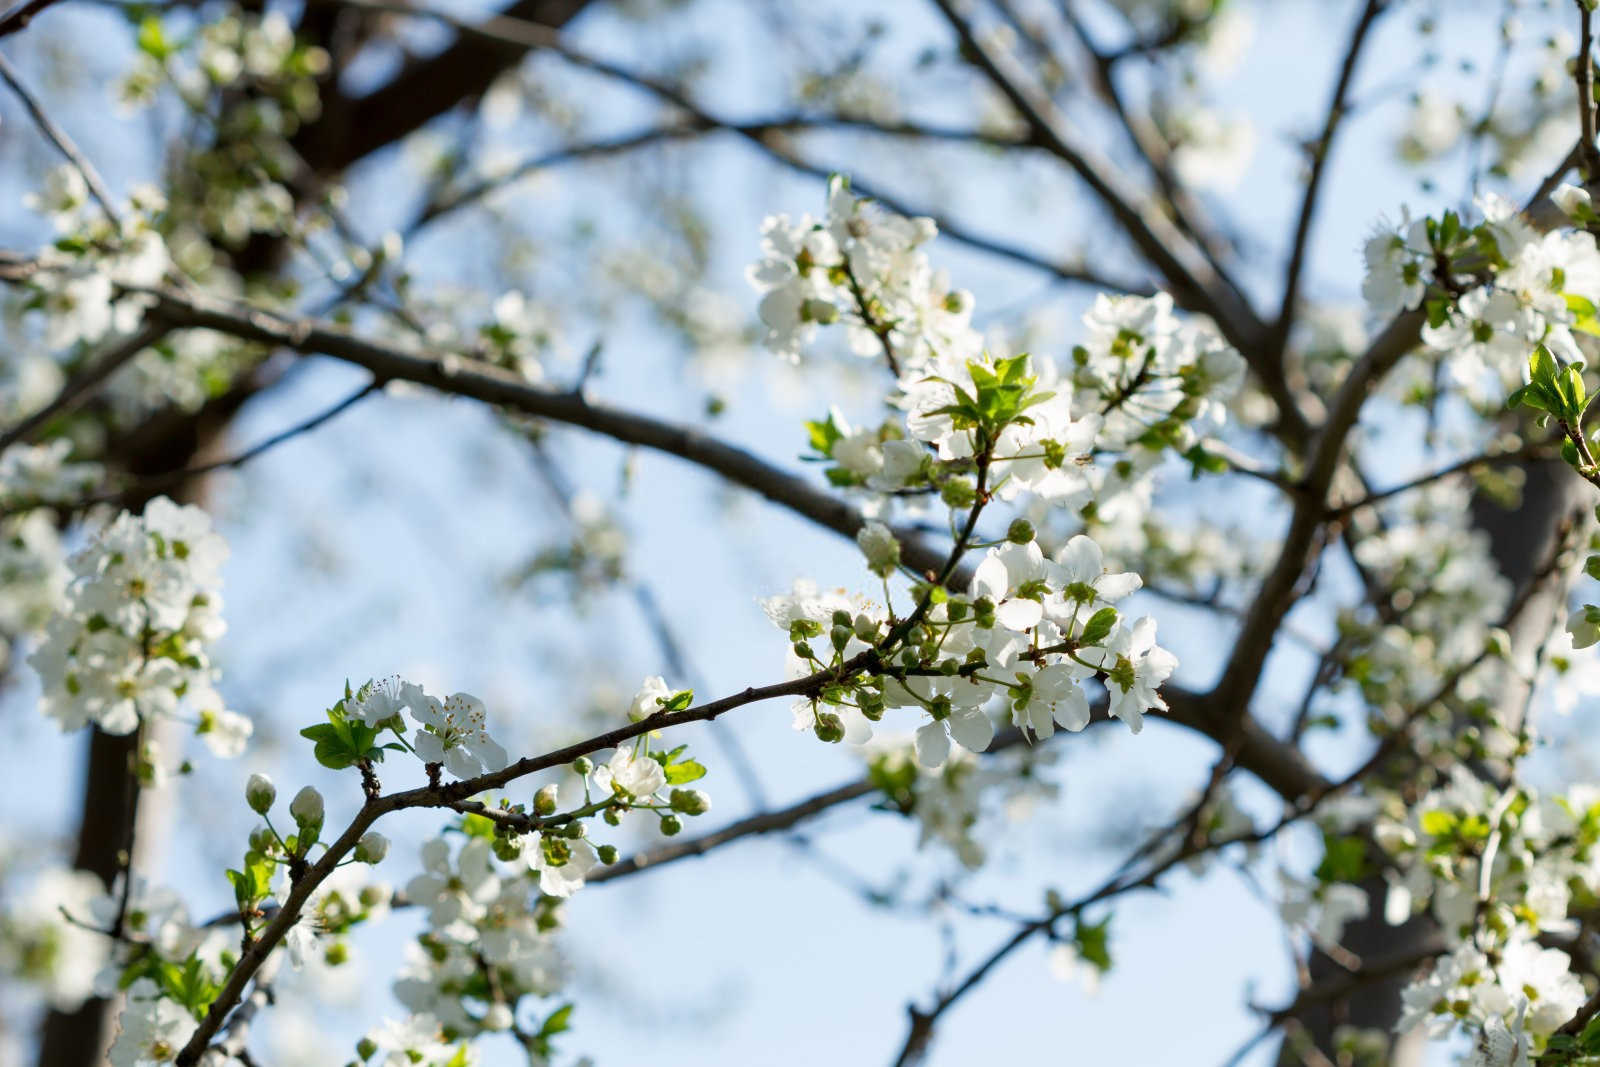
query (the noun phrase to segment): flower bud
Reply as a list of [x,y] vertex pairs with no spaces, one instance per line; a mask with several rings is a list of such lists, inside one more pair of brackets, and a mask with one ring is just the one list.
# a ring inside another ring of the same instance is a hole
[[697,816],[705,813],[710,810],[711,804],[709,796],[704,791],[689,789],[675,789],[670,791],[669,800],[671,810],[692,816]]
[[607,865],[614,864],[618,858],[618,851],[615,845],[606,844],[598,847],[597,852],[600,862]]
[[617,808],[613,807],[608,807],[602,811],[602,819],[609,825],[614,827],[620,825],[621,815]]
[[1551,200],[1569,217],[1579,221],[1584,221],[1594,213],[1590,194],[1582,188],[1568,183],[1563,183],[1551,195]]
[[494,1003],[487,1009],[480,1023],[484,1029],[495,1032],[500,1032],[510,1029],[514,1021],[513,1014],[510,1008],[504,1003]]
[[344,941],[336,941],[328,945],[324,953],[324,961],[330,966],[338,966],[348,961],[349,957],[349,947]]
[[845,732],[841,718],[835,713],[823,713],[818,716],[813,728],[815,734],[819,740],[829,743],[836,743],[843,740]]
[[534,808],[536,813],[541,816],[553,815],[557,809],[559,790],[556,784],[552,783],[544,786],[537,791],[534,798]]
[[276,795],[275,787],[268,776],[261,774],[252,774],[246,783],[245,794],[248,804],[252,810],[259,814],[266,814],[274,803]]
[[358,1043],[356,1047],[359,1058],[364,1061],[373,1056],[378,1050],[378,1045],[371,1037],[363,1037]]
[[940,493],[942,501],[950,508],[969,508],[976,500],[976,487],[973,482],[965,478],[953,478],[943,484]]
[[491,850],[497,858],[505,862],[511,862],[516,860],[520,857],[522,849],[519,838],[496,836],[491,845]]
[[813,322],[823,325],[829,325],[837,321],[839,317],[839,311],[836,305],[829,301],[817,298],[811,298],[803,301],[800,311],[800,317],[802,322]]
[[292,800],[289,811],[298,825],[305,828],[320,828],[324,819],[324,802],[320,793],[313,786],[306,786],[301,789]]
[[901,552],[899,543],[887,526],[881,523],[872,522],[866,524],[856,536],[858,546],[866,557],[870,570],[881,577],[887,577],[899,567]]
[[369,831],[360,838],[354,850],[354,858],[359,862],[370,864],[377,864],[385,858],[389,847],[389,840],[383,835],[375,831]]
[[575,773],[584,776],[586,776],[592,772],[594,767],[592,760],[585,756],[581,756],[572,762],[572,768]]
[[1035,530],[1031,522],[1024,518],[1017,518],[1010,524],[1007,534],[1007,540],[1014,544],[1023,545],[1031,543],[1035,537]]
[[676,815],[664,815],[660,820],[660,832],[665,836],[674,836],[682,831],[682,821],[676,816]]

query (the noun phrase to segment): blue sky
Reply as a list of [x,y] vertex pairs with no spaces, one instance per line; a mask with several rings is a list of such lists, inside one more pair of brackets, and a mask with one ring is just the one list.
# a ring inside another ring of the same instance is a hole
[[[510,747],[529,752],[578,735],[593,682],[611,685],[621,702],[663,659],[625,596],[603,596],[578,614],[558,600],[508,592],[505,578],[563,530],[523,445],[472,404],[412,395],[380,397],[216,483],[213,506],[230,543],[223,693],[258,719],[259,745],[239,763],[203,767],[173,789],[166,871],[202,916],[228,903],[219,870],[249,829],[239,789],[249,770],[270,770],[285,793],[313,781],[329,795],[331,824],[359,802],[355,782],[315,768],[296,733],[352,681],[395,672],[483,697]],[[569,908],[577,1028],[562,1049],[592,1054],[599,1064],[887,1063],[903,1038],[907,999],[926,1002],[953,943],[962,971],[1012,932],[1004,921],[875,910],[781,840],[764,840],[578,894]],[[1255,1029],[1245,1002],[1281,1004],[1292,986],[1282,936],[1259,886],[1226,869],[1200,880],[1183,873],[1118,905],[1112,928],[1115,966],[1095,998],[1050,977],[1042,942],[1019,953],[943,1021],[930,1063],[950,1066],[1003,1058],[1179,1067],[1220,1061]],[[616,502],[632,540],[630,562],[665,606],[711,696],[780,676],[784,643],[755,603],[804,574],[827,586],[862,584],[855,547],[668,457],[624,451],[577,431],[560,431],[551,447],[574,481]],[[1137,820],[1171,811],[1206,777],[1213,750],[1185,732],[1154,726],[1136,739],[1114,724],[1061,743],[1059,799],[995,842],[995,863],[959,886],[962,899],[1038,912],[1047,884],[1070,896],[1103,878]],[[1295,201],[1291,136],[1318,122],[1350,3],[1254,3],[1255,43],[1219,100],[1250,112],[1258,128],[1257,159],[1229,203],[1244,232],[1265,244],[1248,275],[1265,296]],[[841,136],[816,139],[817,154],[921,203],[946,199],[967,225],[1056,247],[1080,233],[1090,214],[1085,193],[1045,164],[1026,163],[1033,206],[995,194],[996,164],[954,157],[934,178],[902,156]],[[1361,115],[1342,141],[1312,260],[1313,294],[1350,297],[1359,285],[1359,241],[1379,214],[1434,206],[1389,159],[1404,97]],[[778,171],[739,145],[720,140],[676,156],[690,199],[713,211],[712,280],[753,315],[740,270],[755,254],[763,214],[821,209],[822,183]],[[695,421],[708,392],[669,336],[625,305],[601,317],[572,315],[571,348],[606,344],[595,394],[661,416]],[[62,738],[32,710],[33,682],[25,670],[4,700],[21,779],[0,796],[0,823],[11,837],[62,839],[74,825],[80,739]],[[789,465],[804,443],[798,420],[821,413],[836,375],[796,394],[755,350],[712,432]],[[755,706],[727,720],[777,804],[857,776],[859,760],[792,731],[784,703]],[[914,854],[915,828],[858,806],[831,813],[807,831],[832,860],[879,886],[906,870],[923,891],[954,868],[943,853]],[[513,219],[590,217],[608,242],[648,232],[637,210],[607,200],[633,180],[623,168],[563,170],[500,205]],[[932,254],[988,308],[1042,301],[1062,333],[1050,349],[1067,352],[1084,294],[1045,286],[1032,274],[941,241]],[[413,919],[399,915],[358,943],[359,990],[353,1005],[329,1001],[316,1016],[336,1064],[358,1032],[395,1008],[386,987]],[[232,434],[244,446],[318,410],[362,381],[352,369],[313,360],[288,385],[244,410]],[[65,115],[117,188],[151,172],[140,120],[109,121],[85,92]],[[412,246],[423,283],[480,285],[491,264],[475,252],[497,224],[465,217]],[[1149,602],[1190,686],[1206,685],[1227,641],[1200,615]],[[706,101],[775,100],[782,88],[758,49],[721,48],[701,89]],[[371,236],[410,217],[393,157],[374,160],[352,179],[351,218]],[[758,35],[750,8],[708,0],[669,20],[655,46],[663,55],[701,34],[726,43]],[[1201,522],[1282,521],[1255,488],[1184,495],[1179,474],[1174,505]],[[750,805],[705,728],[681,735],[714,770],[705,783],[717,807],[690,832],[745,814]],[[1382,85],[1416,60],[1409,14],[1395,15],[1367,58],[1360,85]],[[636,60],[637,25],[602,10],[581,19],[571,39],[594,52]],[[651,116],[636,96],[585,82],[591,116],[608,129],[629,129]],[[1273,722],[1304,681],[1304,656],[1277,654],[1256,709]],[[1440,42],[1446,55],[1483,48],[1499,4],[1469,4]],[[895,54],[940,34],[923,4],[885,4]],[[403,884],[430,818],[385,824],[398,843],[380,874]],[[61,38],[110,26],[107,13],[70,5],[52,15]],[[929,118],[961,119],[973,102],[951,91],[916,103]],[[21,220],[0,227],[10,246],[40,237]],[[0,173],[0,199],[20,196],[26,176]],[[1384,473],[1396,481],[1429,464],[1415,456]],[[197,846],[183,831],[200,811],[209,836]],[[509,1046],[484,1046],[489,1064],[517,1062]],[[111,49],[87,61],[95,71],[119,66]],[[870,411],[870,393],[856,392],[845,406]],[[1356,745],[1341,738],[1331,753],[1349,760]],[[1246,798],[1267,812],[1266,797],[1247,785]],[[727,115],[766,112],[723,103]]]

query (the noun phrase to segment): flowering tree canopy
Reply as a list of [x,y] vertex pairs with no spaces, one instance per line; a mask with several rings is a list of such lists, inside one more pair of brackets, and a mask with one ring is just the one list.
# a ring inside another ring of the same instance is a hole
[[[1600,350],[1600,184],[1592,2],[1156,0],[763,6],[700,0],[520,0],[499,11],[377,0],[85,4],[29,0],[0,15],[6,168],[18,205],[0,238],[0,662],[16,745],[0,830],[0,1060],[60,1067],[591,1063],[612,1016],[628,1022],[613,1048],[640,1062],[656,1037],[628,1012],[628,987],[714,980],[708,945],[725,936],[756,983],[792,968],[838,918],[817,896],[742,890],[727,865],[750,837],[779,834],[786,869],[830,877],[870,916],[794,1006],[831,1061],[917,1064],[987,1025],[1032,1060],[1065,1058],[1043,1007],[1182,977],[1244,1022],[1197,1040],[1168,996],[1138,1002],[1145,1035],[1111,1012],[1092,1062],[1521,1067],[1600,1064],[1600,786],[1586,729],[1600,692],[1600,443],[1587,364]],[[1161,934],[1161,955],[1140,949],[1150,897],[1227,891],[1231,910],[1178,931],[1228,927],[1229,960]],[[714,908],[658,900],[647,925],[610,936],[591,899],[676,868]],[[983,1024],[962,1012],[998,974],[1031,968],[1070,980]],[[844,1001],[876,1008],[889,976],[896,1005],[872,1039],[829,1023]],[[938,972],[891,948],[882,914],[911,919]],[[734,894],[756,899],[762,943],[718,927]],[[842,861],[825,846],[851,810],[877,834]],[[303,450],[358,418],[370,430],[321,455]],[[69,746],[84,751],[81,782],[56,773]],[[755,1062],[791,1062],[771,1032]],[[1357,204],[1365,231],[1330,235]]]

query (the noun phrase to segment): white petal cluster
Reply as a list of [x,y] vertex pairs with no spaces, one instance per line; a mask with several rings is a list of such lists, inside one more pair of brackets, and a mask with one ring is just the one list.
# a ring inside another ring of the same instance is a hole
[[87,920],[92,902],[104,894],[104,885],[90,872],[54,867],[39,873],[25,893],[19,894],[0,926],[0,971],[21,978],[39,990],[53,1009],[74,1012],[94,991],[96,977],[107,962],[110,940],[65,917]]
[[[1559,796],[1546,796],[1525,787],[1506,793],[1457,765],[1451,778],[1403,813],[1379,817],[1374,834],[1391,861],[1385,920],[1398,925],[1420,910],[1430,912],[1452,948],[1405,991],[1401,1030],[1424,1024],[1436,1037],[1461,1026],[1479,1037],[1480,1051],[1524,1048],[1525,1039],[1544,1039],[1573,1016],[1587,995],[1566,951],[1541,945],[1538,936],[1571,927],[1568,912],[1576,898],[1590,899],[1600,888],[1600,792],[1585,786]],[[1357,886],[1329,887],[1325,891],[1343,890],[1353,897],[1364,893]],[[1491,840],[1493,861],[1486,873],[1483,868]],[[1512,1063],[1503,1056],[1477,1062]]]
[[183,1006],[163,995],[154,980],[140,977],[129,987],[124,1008],[119,1020],[119,1031],[108,1053],[110,1067],[147,1067],[173,1062],[196,1028],[197,1020]]
[[[463,1038],[505,1028],[493,1005],[485,1007],[481,989],[485,968],[491,968],[506,1004],[524,995],[546,996],[558,990],[565,979],[565,968],[555,948],[552,932],[560,923],[555,903],[540,898],[537,875],[520,864],[509,870],[496,867],[488,838],[469,835],[453,858],[449,838],[433,838],[422,846],[423,872],[406,884],[406,898],[426,911],[427,928],[408,952],[406,965],[393,986],[397,997],[413,1015],[414,1033],[388,1028],[391,1044],[374,1034],[379,1046],[395,1052],[416,1051],[423,1046],[403,1043],[438,1037],[440,1025]],[[432,1045],[424,1056],[440,1054]]]
[[15,444],[0,453],[0,501],[12,508],[20,504],[72,503],[104,481],[104,468],[98,463],[68,461],[73,447],[68,440],[58,439],[42,445]]
[[369,726],[392,719],[404,707],[418,726],[411,736],[410,743],[417,756],[427,764],[440,764],[458,778],[465,779],[504,768],[510,760],[505,748],[488,734],[486,708],[482,701],[467,693],[457,692],[441,700],[426,693],[419,685],[390,678],[364,686],[358,696],[356,712]]
[[1424,220],[1411,220],[1405,216],[1397,228],[1382,223],[1365,244],[1366,277],[1363,283],[1362,294],[1372,315],[1381,319],[1420,305],[1432,274],[1432,250]]
[[1025,818],[1040,803],[1054,798],[1059,790],[1043,774],[1056,755],[1049,749],[1022,749],[981,761],[958,749],[936,770],[922,766],[912,745],[876,738],[862,751],[868,761],[870,778],[892,805],[918,822],[920,848],[934,841],[946,848],[968,869],[978,869],[987,857],[990,839],[998,840],[1006,831],[995,823],[1013,823]]
[[944,278],[933,271],[919,249],[937,233],[931,218],[902,218],[852,195],[846,182],[836,177],[830,181],[827,216],[819,220],[805,214],[796,222],[785,214],[768,218],[763,227],[762,259],[748,271],[749,282],[763,293],[759,311],[770,349],[795,361],[823,325],[843,322],[850,330],[852,349],[862,356],[880,356],[885,346],[901,364],[926,361],[931,350],[943,349],[948,338],[969,333],[970,295],[949,290]]
[[474,1067],[479,1062],[476,1051],[471,1044],[447,1039],[439,1019],[430,1014],[422,1013],[395,1020],[387,1020],[368,1035],[376,1053],[383,1053],[379,1059],[367,1061],[384,1067]]
[[[1146,617],[1128,626],[1113,605],[1140,587],[1137,575],[1106,572],[1098,544],[1079,534],[1050,559],[1035,540],[988,549],[965,595],[950,595],[927,612],[927,625],[938,633],[937,655],[917,672],[883,681],[882,706],[920,709],[930,718],[916,733],[916,750],[925,766],[940,766],[955,745],[970,752],[986,751],[995,731],[986,707],[1003,702],[1014,724],[1038,737],[1049,737],[1058,726],[1075,732],[1089,725],[1090,707],[1085,684],[1098,675],[1110,696],[1110,713],[1139,732],[1145,712],[1167,708],[1158,691],[1177,665],[1173,655],[1155,644],[1155,621]],[[863,652],[882,638],[887,619],[882,609],[862,599],[824,592],[799,582],[790,594],[766,600],[763,606],[771,620],[800,642],[825,633],[844,660]],[[825,709],[840,719],[843,740],[860,744],[871,736],[871,709],[845,703]],[[797,729],[815,729],[823,712],[804,699],[795,707]],[[796,677],[814,669],[812,662],[792,653],[789,668]],[[1090,620],[1104,610],[1098,632],[1088,633]]]
[[93,723],[110,733],[127,734],[152,716],[187,720],[218,757],[238,756],[252,732],[249,719],[225,709],[215,687],[208,649],[224,632],[218,588],[227,547],[204,511],[162,498],[149,502],[142,517],[123,512],[71,561],[72,576],[63,610],[48,624],[43,642],[30,658],[42,681],[41,709],[67,731]]

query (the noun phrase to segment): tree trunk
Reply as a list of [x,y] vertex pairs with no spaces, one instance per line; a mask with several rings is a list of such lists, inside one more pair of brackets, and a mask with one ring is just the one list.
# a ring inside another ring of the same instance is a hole
[[[1526,479],[1520,508],[1506,510],[1481,496],[1474,501],[1473,520],[1490,538],[1492,553],[1501,573],[1518,592],[1536,577],[1541,567],[1549,561],[1570,521],[1587,522],[1586,513],[1594,502],[1594,491],[1564,463],[1552,461],[1525,465]],[[1333,1062],[1333,1034],[1340,1025],[1392,1033],[1400,1013],[1400,993],[1410,980],[1409,972],[1368,984],[1345,999],[1308,1006],[1298,1014],[1280,1049],[1278,1067],[1302,1067],[1323,1062],[1306,1050],[1312,1046]],[[1508,628],[1516,671],[1506,671],[1506,687],[1498,702],[1505,714],[1519,717],[1528,697],[1527,671],[1562,613],[1570,587],[1565,579],[1543,583]],[[1411,947],[1421,947],[1437,930],[1428,915],[1417,916],[1401,927],[1389,927],[1382,919],[1386,886],[1381,876],[1364,883],[1369,899],[1369,918],[1347,925],[1341,945],[1360,957],[1400,953]],[[1396,1039],[1387,1067],[1418,1067],[1423,1061],[1424,1041],[1417,1032]],[[1345,969],[1321,952],[1314,952],[1309,966],[1313,983],[1347,974]]]

